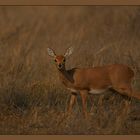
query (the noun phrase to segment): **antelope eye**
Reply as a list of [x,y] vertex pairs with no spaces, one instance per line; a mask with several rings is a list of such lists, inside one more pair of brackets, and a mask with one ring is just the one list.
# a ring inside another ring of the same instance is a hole
[[67,61],[65,60],[64,58],[63,62]]
[[57,62],[56,58],[54,61]]

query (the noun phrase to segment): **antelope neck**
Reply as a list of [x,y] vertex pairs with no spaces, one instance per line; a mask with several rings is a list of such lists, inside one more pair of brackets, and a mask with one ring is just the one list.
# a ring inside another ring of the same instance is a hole
[[60,77],[60,78],[65,85],[70,86],[73,82],[71,75],[69,74],[65,68],[61,69],[58,69]]

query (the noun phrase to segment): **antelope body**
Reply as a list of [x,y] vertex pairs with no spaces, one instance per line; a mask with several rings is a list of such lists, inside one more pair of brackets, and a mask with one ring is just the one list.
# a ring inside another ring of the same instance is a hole
[[135,92],[132,90],[132,86],[131,84],[134,77],[134,73],[128,66],[120,64],[115,64],[97,67],[89,68],[75,68],[68,70],[66,70],[65,66],[65,62],[66,58],[72,54],[72,48],[70,48],[66,51],[65,55],[56,55],[54,51],[52,49],[48,48],[48,54],[53,57],[56,63],[60,78],[62,82],[71,92],[71,98],[69,108],[69,112],[71,112],[73,104],[74,104],[76,97],[77,93],[80,93],[81,97],[82,97],[83,111],[85,115],[85,117],[87,117],[86,106],[86,98],[88,93],[95,94],[100,94],[107,90],[111,88],[112,89],[116,90],[118,93],[129,96],[130,97],[134,97],[140,99],[140,94]]

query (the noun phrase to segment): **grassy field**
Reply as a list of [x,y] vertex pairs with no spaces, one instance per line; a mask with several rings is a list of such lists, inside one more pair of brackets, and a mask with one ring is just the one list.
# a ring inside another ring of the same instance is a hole
[[54,6],[0,6],[0,111],[0,134],[84,134],[92,135],[97,134],[140,134],[140,101],[136,99],[131,99],[131,101],[114,92],[110,91],[103,95],[96,95],[88,96],[88,108],[89,116],[86,121],[83,117],[81,103],[81,99],[79,96],[73,110],[73,112],[70,116],[66,116],[66,113],[70,97],[70,94],[60,82],[56,68],[52,61],[47,54],[47,47],[53,48],[58,54],[63,54],[68,47],[73,46],[74,52],[71,57],[67,60],[66,65],[67,69],[74,67],[78,67],[101,66],[107,64],[119,63],[126,64],[134,70],[135,74],[135,81],[133,86],[136,90],[140,90],[140,40],[140,6]]

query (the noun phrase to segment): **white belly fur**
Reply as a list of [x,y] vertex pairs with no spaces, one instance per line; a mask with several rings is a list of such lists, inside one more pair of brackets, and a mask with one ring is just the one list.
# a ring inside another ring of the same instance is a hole
[[100,94],[106,91],[106,89],[91,89],[89,92],[89,93],[94,94]]
[[[106,91],[106,89],[91,89],[89,92],[89,93],[94,94],[100,94]],[[72,93],[73,92],[77,93],[79,91],[73,88],[68,88],[68,91],[69,89]]]
[[73,92],[77,93],[79,91],[72,88],[68,88],[68,91],[69,89],[72,93]]

